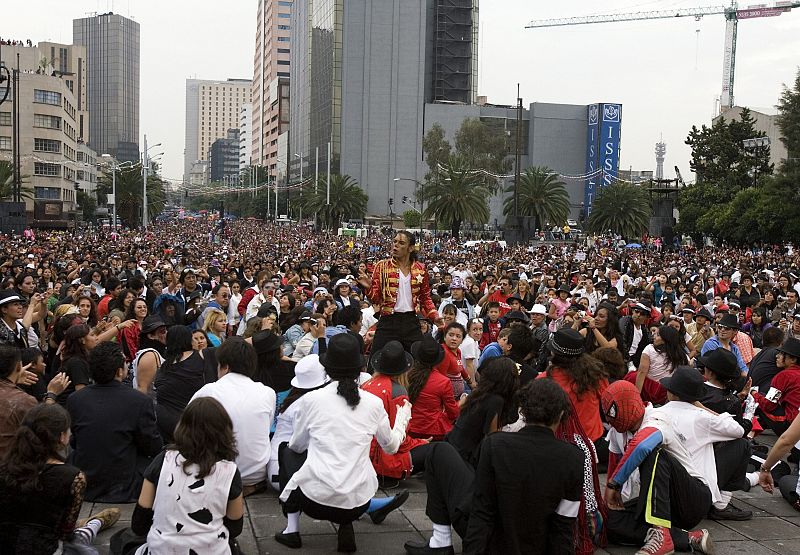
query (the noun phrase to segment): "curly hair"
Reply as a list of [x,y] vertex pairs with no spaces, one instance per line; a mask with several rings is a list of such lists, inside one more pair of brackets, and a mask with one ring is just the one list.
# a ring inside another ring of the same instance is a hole
[[590,355],[602,363],[609,378],[620,379],[626,375],[627,369],[623,355],[616,347],[602,347],[593,351]]
[[552,377],[552,369],[559,368],[565,372],[572,382],[571,387],[578,397],[587,392],[596,392],[602,379],[606,377],[604,366],[600,361],[585,353],[575,358],[563,357],[554,354],[551,359],[551,363],[546,372],[548,377]]
[[466,413],[481,403],[483,399],[491,395],[498,395],[503,399],[504,403],[498,424],[502,426],[516,419],[517,413],[517,407],[515,395],[519,387],[519,375],[517,365],[514,361],[507,357],[495,357],[489,359],[481,365],[479,382],[475,390],[468,397],[461,410],[462,414]]
[[527,424],[534,424],[546,426],[551,426],[563,421],[569,416],[572,410],[571,402],[561,387],[551,379],[539,379],[531,381],[520,390],[518,395],[520,410]]
[[175,429],[174,436],[174,444],[168,448],[176,449],[186,459],[183,464],[183,469],[186,473],[189,466],[195,464],[200,468],[196,478],[200,479],[209,475],[217,462],[223,460],[234,461],[238,454],[235,441],[232,422],[224,407],[216,399],[209,397],[199,397],[187,405]]

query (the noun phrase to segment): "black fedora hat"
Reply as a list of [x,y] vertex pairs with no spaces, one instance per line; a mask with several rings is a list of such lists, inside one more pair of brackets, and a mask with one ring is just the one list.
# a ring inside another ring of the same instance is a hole
[[361,371],[364,362],[360,344],[357,338],[352,333],[347,332],[340,333],[330,338],[328,342],[327,350],[324,354],[320,355],[320,363],[325,367],[329,374],[336,371],[343,372],[353,371],[354,375]]
[[706,318],[706,319],[710,321],[713,320],[713,317],[709,311],[709,310],[704,307],[703,307],[696,313],[695,318],[700,317]]
[[257,354],[263,354],[279,350],[283,344],[283,337],[274,333],[270,330],[260,330],[252,336],[252,344]]
[[678,366],[671,376],[661,379],[660,384],[667,390],[675,395],[682,401],[693,403],[702,399],[705,393],[704,379],[701,375],[695,368],[687,366]]
[[740,325],[738,321],[737,317],[731,314],[724,314],[716,325],[720,326],[730,328],[738,330],[740,329]]
[[166,324],[163,320],[159,315],[150,315],[145,318],[142,323],[140,334],[143,335],[150,333],[162,327],[166,327]]
[[733,353],[723,348],[718,348],[708,352],[698,359],[698,365],[710,370],[716,374],[718,378],[725,380],[737,378],[741,375],[741,371],[739,370],[737,358]]
[[577,357],[585,352],[585,338],[576,330],[568,327],[557,330],[553,335],[548,344],[551,353],[566,357]]
[[389,376],[395,376],[400,375],[407,371],[412,365],[414,361],[413,357],[403,349],[402,344],[398,341],[389,341],[383,348],[371,354],[369,364],[374,372]]
[[782,346],[777,349],[778,352],[782,352],[800,360],[800,339],[793,337],[791,337],[786,339]]
[[512,310],[507,313],[504,317],[506,322],[517,321],[525,323],[529,323],[530,319],[526,313],[522,311],[518,310]]
[[443,359],[445,354],[442,346],[433,338],[429,336],[425,336],[421,341],[414,342],[411,347],[411,352],[415,360],[430,366],[434,366],[440,363]]

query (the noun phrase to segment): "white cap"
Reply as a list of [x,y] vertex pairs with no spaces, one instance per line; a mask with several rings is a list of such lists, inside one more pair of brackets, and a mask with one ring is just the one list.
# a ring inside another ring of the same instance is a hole
[[302,389],[312,389],[320,386],[330,381],[323,366],[319,361],[319,356],[316,354],[311,354],[302,358],[296,365],[294,370],[295,376],[290,382],[292,386]]
[[334,288],[335,290],[339,288],[339,286],[344,285],[350,286],[350,284],[348,280],[344,278],[340,278],[342,279],[337,280]]
[[530,314],[537,314],[546,315],[547,311],[544,305],[540,304],[534,304],[531,310],[530,309]]

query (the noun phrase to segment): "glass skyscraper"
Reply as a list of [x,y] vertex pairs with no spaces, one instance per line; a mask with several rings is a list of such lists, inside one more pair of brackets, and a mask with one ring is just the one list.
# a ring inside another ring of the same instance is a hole
[[99,154],[111,154],[120,161],[137,161],[139,157],[140,28],[139,23],[117,14],[109,13],[95,16],[73,20],[73,43],[87,47],[87,102],[90,118],[89,146]]

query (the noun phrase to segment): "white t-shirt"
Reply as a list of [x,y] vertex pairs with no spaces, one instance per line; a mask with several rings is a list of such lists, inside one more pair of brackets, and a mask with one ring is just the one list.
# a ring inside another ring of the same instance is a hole
[[394,312],[413,312],[414,310],[412,302],[411,277],[411,273],[404,275],[399,269],[398,271],[399,279],[397,297],[394,309]]
[[632,356],[637,352],[638,346],[641,341],[642,337],[642,331],[641,326],[637,326],[633,323],[633,336],[631,346],[629,350],[629,355]]
[[659,353],[653,344],[648,344],[643,351],[643,356],[647,355],[650,361],[650,366],[647,377],[657,382],[666,377],[670,376],[674,369],[672,364],[667,357],[665,353]]
[[466,369],[466,361],[471,359],[476,360],[480,357],[480,349],[478,343],[471,337],[468,335],[463,341],[460,347],[462,356],[462,360]]

